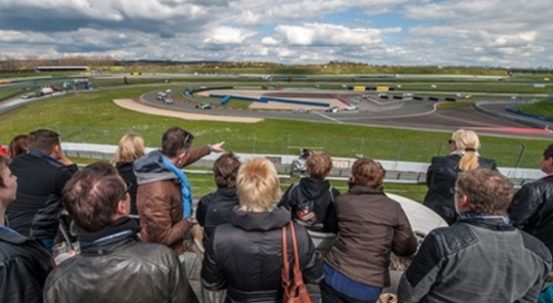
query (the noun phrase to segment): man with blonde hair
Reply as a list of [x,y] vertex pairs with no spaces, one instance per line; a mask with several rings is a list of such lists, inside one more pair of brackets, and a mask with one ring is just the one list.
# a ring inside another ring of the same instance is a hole
[[[274,207],[280,196],[280,184],[277,172],[273,164],[269,160],[262,158],[253,158],[240,167],[236,181],[237,191],[240,202],[240,206],[235,207],[231,215],[231,223],[217,226],[212,237],[210,237],[207,246],[201,274],[203,286],[211,292],[227,288],[227,302],[282,302],[282,291],[281,271],[283,266],[282,245],[282,231],[284,227],[290,236],[290,224],[294,224],[298,250],[300,267],[305,283],[317,283],[322,277],[321,260],[305,229],[301,226],[290,222],[290,214],[286,209]],[[292,257],[291,241],[288,235],[288,256]]]
[[458,221],[450,227],[438,228],[428,234],[414,259],[402,278],[398,290],[400,302],[528,302],[536,302],[552,265],[552,257],[545,245],[535,238],[513,227],[507,215],[507,211],[513,195],[513,185],[511,181],[497,172],[487,169],[478,169],[461,173],[456,181],[455,190],[455,208],[459,216]]
[[279,206],[285,207],[289,210],[294,221],[313,231],[335,233],[338,231],[338,225],[334,203],[335,198],[341,193],[338,190],[331,186],[330,182],[324,179],[330,174],[332,167],[332,162],[330,156],[324,152],[314,151],[307,157],[306,166],[308,177],[301,178],[299,182],[293,183],[287,190],[280,201]]

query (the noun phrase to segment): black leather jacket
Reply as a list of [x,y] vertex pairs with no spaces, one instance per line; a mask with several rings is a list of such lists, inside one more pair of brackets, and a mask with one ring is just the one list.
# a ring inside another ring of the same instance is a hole
[[81,254],[65,261],[52,271],[46,282],[44,293],[45,303],[63,303],[130,302],[139,303],[162,302],[196,302],[195,298],[188,284],[184,268],[172,250],[165,246],[157,244],[139,242],[136,236],[136,229],[130,233],[120,229],[111,235],[119,235],[106,240],[86,243],[81,241],[85,234],[78,234],[81,242]]
[[[256,213],[240,211],[237,206],[232,212],[231,223],[218,226],[208,243],[201,273],[202,283],[205,288],[212,291],[227,288],[227,302],[282,302],[281,272],[283,265],[281,228],[290,222],[290,212],[280,207],[270,212]],[[301,225],[294,224],[296,234],[300,264],[305,283],[317,283],[323,278],[322,261],[306,231]],[[293,265],[291,238],[288,236],[288,248],[291,265]]]
[[221,224],[230,223],[232,210],[235,206],[239,205],[239,200],[236,191],[236,187],[230,188],[218,188],[216,192],[204,196],[199,200],[196,212],[196,219],[200,225],[204,227],[204,232],[203,243],[204,247],[207,245],[209,237],[212,235],[216,227]]
[[549,249],[553,254],[553,175],[551,175],[530,183],[526,184],[516,193],[508,210],[509,215],[514,225],[541,240]]
[[[454,204],[454,188],[457,177],[460,171],[456,168],[462,156],[454,154],[453,155],[433,157],[427,172],[426,181],[428,188],[423,204],[431,209],[441,216],[449,225],[453,224],[457,219],[457,215]],[[479,158],[479,168],[485,168],[497,170],[496,161],[489,159]]]
[[552,257],[548,250],[540,241],[508,224],[495,219],[470,218],[460,220],[450,227],[438,228],[428,234],[411,264],[401,279],[398,290],[399,302],[409,303],[444,302],[475,303],[536,302],[552,265]]
[[54,266],[54,262],[44,247],[37,240],[33,240],[9,230],[0,225],[0,302],[13,303],[43,303],[42,293],[44,284],[48,275]]

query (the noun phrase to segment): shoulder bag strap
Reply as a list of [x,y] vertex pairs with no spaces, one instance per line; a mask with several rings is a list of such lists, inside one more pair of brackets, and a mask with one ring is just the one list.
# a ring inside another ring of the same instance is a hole
[[303,283],[303,279],[300,267],[299,260],[299,255],[297,246],[296,235],[294,227],[294,225],[291,221],[290,225],[292,241],[293,246],[294,258],[294,266],[293,270],[294,274],[294,278],[296,285],[302,285]]
[[283,267],[281,273],[281,278],[284,289],[288,289],[285,287],[290,284],[289,265],[288,259],[287,244],[287,238],[286,234],[287,234],[286,230],[287,226],[283,226],[281,230],[282,238],[282,249],[283,263]]

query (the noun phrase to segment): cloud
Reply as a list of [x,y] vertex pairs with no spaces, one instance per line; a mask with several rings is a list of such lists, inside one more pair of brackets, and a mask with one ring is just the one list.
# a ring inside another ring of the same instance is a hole
[[35,56],[59,57],[74,54],[111,55],[121,59],[221,60],[299,62],[323,63],[334,60],[360,61],[377,64],[412,64],[467,65],[482,64],[520,66],[552,65],[553,23],[548,21],[553,13],[553,7],[546,1],[494,0],[277,0],[270,2],[255,0],[143,0],[139,1],[117,0],[0,0],[0,53],[14,57]]
[[362,28],[350,28],[339,25],[312,23],[308,23],[301,26],[291,26],[281,25],[276,27],[274,37],[265,41],[278,41],[285,44],[307,46],[335,46],[352,45],[361,46],[369,44],[375,44],[382,43],[383,39],[382,35],[385,33],[397,33],[401,31],[401,28],[393,28],[381,30]]

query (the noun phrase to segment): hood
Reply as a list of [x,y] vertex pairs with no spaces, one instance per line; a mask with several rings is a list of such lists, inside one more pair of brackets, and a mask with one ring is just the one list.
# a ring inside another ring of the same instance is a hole
[[174,179],[179,179],[170,169],[166,167],[162,160],[162,155],[159,150],[155,150],[134,161],[133,166],[138,185],[158,181]]
[[315,199],[321,196],[322,192],[328,192],[331,186],[329,181],[325,180],[319,180],[309,177],[300,178],[299,185],[302,195],[306,198],[311,199]]
[[247,231],[267,231],[281,228],[286,225],[291,221],[291,214],[284,208],[275,208],[271,211],[257,213],[255,212],[249,212],[240,210],[240,206],[235,206],[231,214],[231,223],[235,226]]

